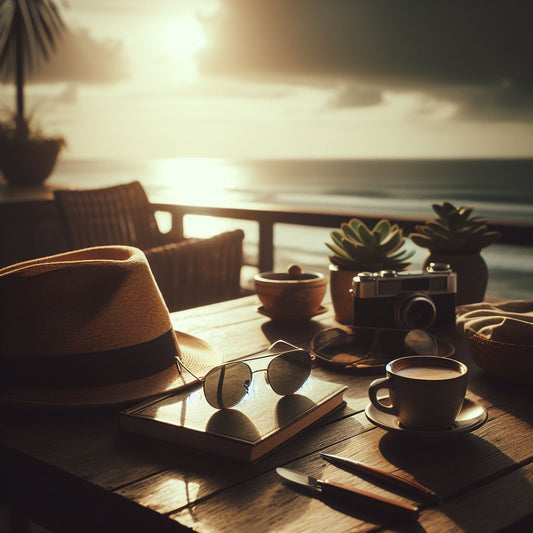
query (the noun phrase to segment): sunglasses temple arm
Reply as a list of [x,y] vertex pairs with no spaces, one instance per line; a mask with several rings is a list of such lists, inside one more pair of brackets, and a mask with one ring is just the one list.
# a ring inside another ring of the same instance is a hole
[[269,346],[268,350],[272,350],[273,347],[278,343],[283,343],[295,349],[301,350],[301,348],[291,343],[281,339],[279,339],[277,340]]
[[188,368],[178,356],[175,357],[176,363],[176,365],[181,375],[182,371],[182,367],[195,378],[199,381],[202,379],[198,376]]

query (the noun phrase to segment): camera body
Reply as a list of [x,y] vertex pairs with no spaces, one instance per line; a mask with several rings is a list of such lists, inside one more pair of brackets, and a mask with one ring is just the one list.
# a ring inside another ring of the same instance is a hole
[[457,286],[456,275],[447,264],[431,263],[424,271],[400,271],[386,270],[378,272],[361,272],[352,280],[353,322],[355,326],[365,326],[410,329],[427,329],[433,327],[447,327],[455,325],[455,306]]

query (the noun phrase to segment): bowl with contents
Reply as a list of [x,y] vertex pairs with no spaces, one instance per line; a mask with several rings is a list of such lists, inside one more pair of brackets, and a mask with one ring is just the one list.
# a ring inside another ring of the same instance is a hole
[[467,331],[467,339],[470,351],[475,362],[484,370],[493,375],[509,381],[524,383],[533,383],[533,342],[528,344],[517,344],[490,339],[471,330]]
[[327,280],[323,274],[316,272],[304,272],[299,265],[291,265],[286,272],[265,272],[257,274],[254,278],[256,292],[262,304],[258,311],[274,320],[293,321],[306,320],[327,310],[321,303],[326,292]]

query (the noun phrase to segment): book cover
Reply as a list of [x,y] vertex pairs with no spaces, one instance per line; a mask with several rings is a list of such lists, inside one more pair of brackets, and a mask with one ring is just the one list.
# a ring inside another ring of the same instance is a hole
[[252,382],[249,391],[235,408],[218,410],[212,407],[206,401],[201,387],[191,391],[185,391],[142,403],[122,411],[120,415],[120,427],[124,431],[159,439],[244,461],[254,461],[282,444],[336,408],[343,404],[343,394],[347,387],[310,377],[296,393],[288,396],[278,396],[265,381],[257,376]]

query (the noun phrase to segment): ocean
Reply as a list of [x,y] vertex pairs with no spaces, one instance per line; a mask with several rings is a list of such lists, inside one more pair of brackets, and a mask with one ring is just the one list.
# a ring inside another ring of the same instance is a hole
[[[48,187],[99,187],[138,179],[144,186],[152,202],[220,204],[230,206],[267,203],[281,207],[288,205],[344,213],[350,216],[370,214],[392,219],[396,216],[410,215],[433,219],[432,204],[446,200],[458,205],[474,207],[474,214],[493,220],[533,223],[533,159],[361,160],[240,160],[205,158],[179,158],[144,160],[87,160],[61,159],[48,182]],[[511,299],[533,299],[533,243],[527,247],[494,244],[482,252],[489,269],[488,295]],[[275,270],[285,270],[290,263],[298,263],[307,271],[327,272],[329,251],[325,245],[331,229],[279,224],[275,228]],[[239,227],[245,231],[245,253],[252,258],[257,255],[258,229],[254,222],[187,216],[184,229],[189,236],[208,236],[223,230]],[[419,268],[428,251],[409,244],[416,251],[410,269]]]

